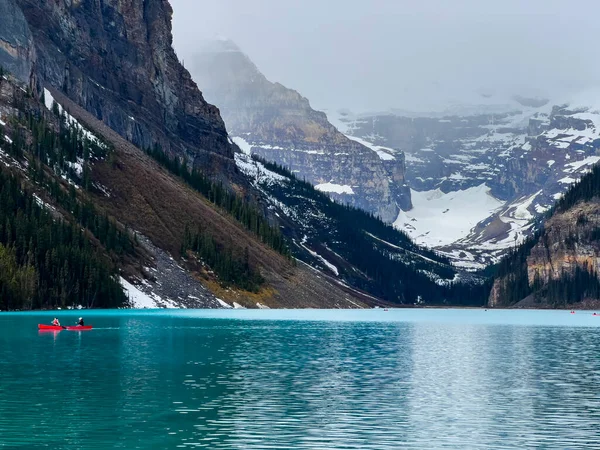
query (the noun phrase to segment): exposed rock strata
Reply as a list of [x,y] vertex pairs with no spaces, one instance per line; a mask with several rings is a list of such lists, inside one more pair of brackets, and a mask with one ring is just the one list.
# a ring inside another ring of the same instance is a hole
[[0,0],[0,66],[10,72],[16,77],[24,82],[28,82],[32,73],[32,68],[35,58],[34,46],[32,36],[27,23],[21,11],[14,0]]
[[331,196],[342,202],[351,204],[378,215],[386,222],[392,222],[397,216],[400,208],[407,210],[411,208],[410,191],[405,182],[405,165],[403,152],[398,152],[383,159],[373,150],[344,136],[327,119],[325,114],[311,108],[309,101],[297,92],[278,83],[271,83],[235,44],[228,41],[219,41],[208,44],[193,58],[191,71],[195,79],[203,89],[208,99],[218,105],[231,134],[243,138],[248,144],[252,152],[290,168],[297,176],[317,185],[329,183],[345,187],[345,193],[335,192],[334,188],[328,191]]
[[[558,280],[564,275],[572,275],[577,268],[596,274],[600,273],[600,242],[597,238],[600,227],[600,202],[597,200],[579,203],[566,211],[555,214],[546,223],[542,234],[530,251],[526,260],[527,283],[533,290],[541,293],[551,280]],[[489,298],[489,307],[495,307],[508,306],[502,293],[511,288],[515,273],[511,273],[505,277],[496,279]],[[543,298],[537,298],[537,302],[543,302]]]
[[137,146],[144,148],[160,142],[165,149],[180,152],[184,151],[199,164],[208,164],[216,159],[228,161],[232,156],[233,149],[228,140],[224,124],[217,108],[207,103],[186,70],[181,66],[172,47],[171,20],[172,10],[167,0],[136,0],[125,2],[120,0],[84,1],[61,0],[46,2],[31,0],[17,0],[32,30],[37,50],[37,72],[45,82],[64,93]]

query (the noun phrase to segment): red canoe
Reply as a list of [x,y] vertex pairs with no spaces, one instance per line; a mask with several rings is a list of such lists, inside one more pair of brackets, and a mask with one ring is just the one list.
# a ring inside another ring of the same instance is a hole
[[49,325],[39,324],[38,325],[38,329],[40,330],[51,331],[60,331],[64,330],[73,331],[84,331],[91,330],[93,326],[65,326],[67,327]]

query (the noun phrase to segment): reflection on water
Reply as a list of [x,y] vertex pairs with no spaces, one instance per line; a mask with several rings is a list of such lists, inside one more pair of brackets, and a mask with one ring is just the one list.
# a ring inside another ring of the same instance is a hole
[[0,448],[54,447],[65,448],[171,448],[258,449],[270,448],[325,449],[600,448],[600,327],[565,326],[529,326],[509,320],[504,324],[470,318],[459,324],[427,320],[426,310],[419,320],[409,320],[331,321],[335,313],[322,311],[322,321],[249,320],[209,319],[178,314],[103,313],[86,319],[98,328],[90,332],[36,333],[35,324],[42,319],[33,315],[0,315]]

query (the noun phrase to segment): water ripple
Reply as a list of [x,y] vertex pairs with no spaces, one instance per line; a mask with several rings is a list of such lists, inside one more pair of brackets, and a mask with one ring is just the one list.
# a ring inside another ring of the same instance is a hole
[[16,316],[0,317],[0,448],[199,448],[222,449],[445,449],[600,448],[600,329],[585,327],[524,326],[520,324],[401,322],[214,320],[174,316],[104,315],[96,318],[102,332],[41,334],[17,332],[35,322],[34,318]]

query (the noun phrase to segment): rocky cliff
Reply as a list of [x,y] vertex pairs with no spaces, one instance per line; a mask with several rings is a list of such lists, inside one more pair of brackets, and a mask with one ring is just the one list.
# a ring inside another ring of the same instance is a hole
[[309,181],[338,200],[362,208],[379,216],[386,222],[393,221],[401,208],[406,210],[411,208],[410,192],[405,182],[405,165],[403,152],[395,152],[366,146],[343,135],[328,121],[326,115],[311,108],[309,101],[297,92],[277,83],[270,82],[238,47],[230,41],[216,41],[204,45],[192,60],[191,72],[209,100],[219,107],[232,136],[236,136],[236,142],[244,149],[289,168],[300,177]]
[[595,307],[600,303],[600,281],[598,275],[600,267],[600,208],[599,191],[600,171],[597,167],[588,174],[561,199],[539,231],[523,245],[510,253],[501,263],[489,299],[489,306],[545,306],[564,307],[572,305]]
[[[400,148],[405,152],[407,163],[407,183],[416,191],[412,195],[414,210],[399,218],[395,225],[405,230],[420,243],[442,250],[467,267],[480,267],[495,260],[532,232],[531,221],[548,210],[559,197],[594,164],[600,160],[600,111],[592,106],[596,99],[590,95],[583,101],[572,100],[568,104],[518,98],[507,103],[465,111],[452,111],[436,114],[413,114],[398,112],[374,115],[353,116],[347,113],[335,116],[347,134],[368,140],[374,144]],[[452,239],[442,239],[435,234],[433,217],[447,224],[454,223],[457,232]]]
[[[103,1],[99,2],[20,0],[10,4],[12,17],[1,17],[1,24],[18,23],[22,26],[21,38],[10,41],[25,44],[10,58],[30,71],[29,88],[9,74],[0,80],[0,170],[15,178],[9,194],[19,197],[19,184],[31,202],[82,231],[108,262],[106,281],[114,291],[112,306],[123,304],[125,290],[135,307],[173,306],[211,307],[235,303],[250,307],[357,307],[395,303],[438,303],[453,300],[474,302],[473,297],[456,293],[457,273],[446,260],[413,244],[407,237],[359,209],[343,207],[288,172],[281,184],[262,185],[265,174],[275,174],[239,151],[229,138],[217,108],[208,104],[171,49],[170,7],[165,0]],[[358,149],[353,158],[378,161],[378,152],[353,142],[333,130],[320,132],[317,127],[330,128],[322,114],[315,113],[313,135],[310,126],[301,133],[334,146],[344,143],[348,149]],[[55,305],[63,307],[77,305],[78,297],[65,289],[77,285],[60,276],[63,289]],[[387,173],[377,165],[375,178],[386,186],[388,175],[400,182],[404,173]],[[25,259],[12,263],[20,273],[27,270]],[[13,245],[11,233],[1,234],[5,245]],[[373,198],[392,193],[373,187]],[[24,242],[18,241],[20,255],[25,255]],[[62,254],[52,267],[63,267]],[[471,283],[460,286],[471,293]],[[39,276],[50,274],[40,266]],[[332,257],[341,270],[333,270]],[[27,302],[26,292],[18,298]]]
[[207,164],[216,160],[231,165],[232,147],[228,141],[225,127],[217,108],[207,103],[186,70],[180,64],[172,47],[171,20],[172,10],[167,0],[135,0],[126,2],[119,0],[81,1],[61,0],[46,2],[31,0],[17,0],[33,34],[37,53],[36,70],[43,82],[62,92],[137,146],[144,148],[160,143],[164,149],[187,155],[198,164]]
[[32,66],[35,58],[35,54],[32,36],[27,23],[21,11],[16,4],[14,0],[0,0],[0,66],[11,73],[22,81],[28,83],[32,74]]
[[600,256],[600,244],[595,235],[600,223],[599,219],[600,207],[599,202],[583,202],[564,212],[554,215],[545,225],[544,235],[531,250],[527,260],[527,274],[531,285],[536,281],[543,285],[547,285],[550,280],[560,278],[563,273],[573,273],[577,267],[597,270]]

